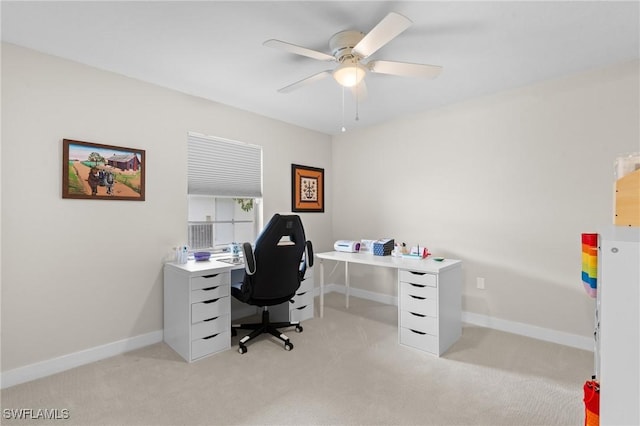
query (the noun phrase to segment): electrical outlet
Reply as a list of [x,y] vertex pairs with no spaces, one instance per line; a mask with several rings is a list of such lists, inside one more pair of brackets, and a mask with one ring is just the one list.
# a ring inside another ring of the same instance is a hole
[[477,288],[480,289],[485,289],[485,279],[482,277],[477,277]]

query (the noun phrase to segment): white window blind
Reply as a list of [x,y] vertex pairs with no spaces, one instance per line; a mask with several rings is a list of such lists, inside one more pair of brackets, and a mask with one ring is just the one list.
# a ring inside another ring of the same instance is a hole
[[240,198],[262,198],[262,150],[259,146],[238,142],[189,133],[188,138],[188,194],[201,195],[226,196]]

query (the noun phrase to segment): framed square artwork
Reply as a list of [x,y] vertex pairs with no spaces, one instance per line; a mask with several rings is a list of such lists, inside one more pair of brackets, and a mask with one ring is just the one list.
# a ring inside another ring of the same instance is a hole
[[324,169],[294,164],[292,164],[291,173],[292,171],[292,212],[324,212]]

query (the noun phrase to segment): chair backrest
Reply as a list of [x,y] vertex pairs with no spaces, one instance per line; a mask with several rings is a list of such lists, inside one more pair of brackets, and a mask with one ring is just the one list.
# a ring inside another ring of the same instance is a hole
[[296,215],[283,215],[275,214],[257,238],[253,252],[254,263],[253,274],[246,273],[243,284],[242,292],[247,294],[248,298],[247,302],[258,306],[269,306],[281,303],[292,298],[299,287],[304,273],[300,268],[306,246],[306,242],[304,230],[300,217]]

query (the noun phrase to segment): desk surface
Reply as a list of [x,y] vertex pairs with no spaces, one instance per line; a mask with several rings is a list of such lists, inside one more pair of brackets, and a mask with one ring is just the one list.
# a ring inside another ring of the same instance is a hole
[[332,260],[344,262],[355,263],[399,269],[431,273],[437,273],[460,265],[461,261],[453,259],[445,259],[442,261],[436,261],[432,258],[420,259],[415,259],[390,256],[377,256],[367,253],[353,253],[332,251],[315,254],[320,259]]
[[180,264],[173,262],[166,263],[166,265],[174,268],[178,271],[189,275],[194,274],[201,273],[205,271],[210,271],[213,273],[225,272],[238,269],[244,269],[244,264],[237,264],[233,265],[229,263],[219,261],[212,258],[207,261],[200,261],[190,260],[184,264]]

